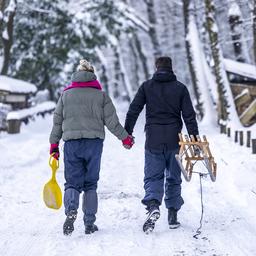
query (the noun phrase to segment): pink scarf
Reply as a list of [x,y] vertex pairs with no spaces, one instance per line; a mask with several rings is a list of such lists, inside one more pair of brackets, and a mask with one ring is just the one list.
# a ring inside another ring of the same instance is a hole
[[64,91],[75,88],[88,88],[86,87],[94,88],[100,90],[102,90],[102,87],[98,80],[92,80],[94,81],[82,82],[72,82],[69,86],[64,89]]

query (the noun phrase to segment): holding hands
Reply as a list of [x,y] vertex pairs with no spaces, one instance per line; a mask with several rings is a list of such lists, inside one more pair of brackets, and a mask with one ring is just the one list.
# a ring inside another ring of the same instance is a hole
[[134,144],[135,143],[134,138],[132,135],[128,135],[123,141],[122,139],[123,146],[127,149],[131,149]]

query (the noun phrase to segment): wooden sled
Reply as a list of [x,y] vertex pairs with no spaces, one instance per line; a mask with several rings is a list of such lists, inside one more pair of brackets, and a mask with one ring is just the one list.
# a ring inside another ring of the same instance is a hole
[[[188,135],[184,135],[180,133],[179,136],[179,143],[180,147],[179,154],[176,154],[175,156],[179,166],[186,181],[188,182],[191,180],[194,166],[198,161],[203,161],[204,164],[208,171],[208,173],[212,181],[214,182],[216,181],[216,177],[217,165],[215,162],[210,150],[209,146],[209,142],[207,141],[206,136],[203,136],[203,141],[198,134],[196,139],[192,134],[190,137]],[[197,146],[200,150],[200,154],[196,155],[194,148],[194,146]]]

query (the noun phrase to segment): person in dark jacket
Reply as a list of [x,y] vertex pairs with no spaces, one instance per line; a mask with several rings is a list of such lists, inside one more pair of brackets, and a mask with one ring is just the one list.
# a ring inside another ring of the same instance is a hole
[[160,216],[159,206],[161,205],[162,199],[165,191],[165,204],[168,211],[168,220],[170,228],[177,228],[180,224],[177,219],[177,213],[184,202],[181,193],[181,171],[176,161],[175,156],[179,150],[179,140],[178,133],[181,132],[184,120],[189,135],[198,135],[198,127],[195,113],[187,87],[177,80],[172,68],[172,62],[170,57],[160,57],[155,61],[156,71],[152,79],[146,81],[141,85],[130,106],[126,117],[125,128],[128,133],[132,135],[138,116],[146,104],[146,119],[145,130],[146,134],[145,151],[144,184],[145,196],[142,202],[147,208],[148,212],[148,216],[143,226],[143,230],[147,233],[152,231],[155,227],[155,223]]
[[122,126],[119,121],[116,111],[111,99],[102,89],[102,87],[94,73],[94,68],[89,62],[81,59],[77,72],[73,73],[72,78],[72,82],[64,91],[60,97],[54,112],[53,125],[49,140],[51,145],[50,150],[50,154],[57,159],[59,158],[59,142],[61,138],[65,141],[64,150],[64,165],[65,185],[64,202],[66,218],[63,227],[63,231],[64,235],[71,235],[74,229],[74,223],[76,219],[79,202],[80,193],[83,192],[83,203],[82,207],[84,214],[85,233],[89,234],[99,230],[95,223],[98,204],[97,191],[97,183],[99,179],[100,165],[103,146],[103,141],[105,137],[104,127],[106,126],[118,139],[122,141],[125,148],[131,148],[133,144],[133,139]]

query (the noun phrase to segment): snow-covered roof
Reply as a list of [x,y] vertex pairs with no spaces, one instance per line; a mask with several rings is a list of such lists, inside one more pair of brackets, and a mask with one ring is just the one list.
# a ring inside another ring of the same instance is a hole
[[12,78],[5,76],[0,75],[0,90],[1,90],[14,93],[33,93],[37,91],[37,90],[36,86],[30,83],[20,80]]
[[256,79],[256,66],[244,63],[243,63],[229,59],[224,58],[224,64],[226,71],[232,73],[247,77],[249,78]]

